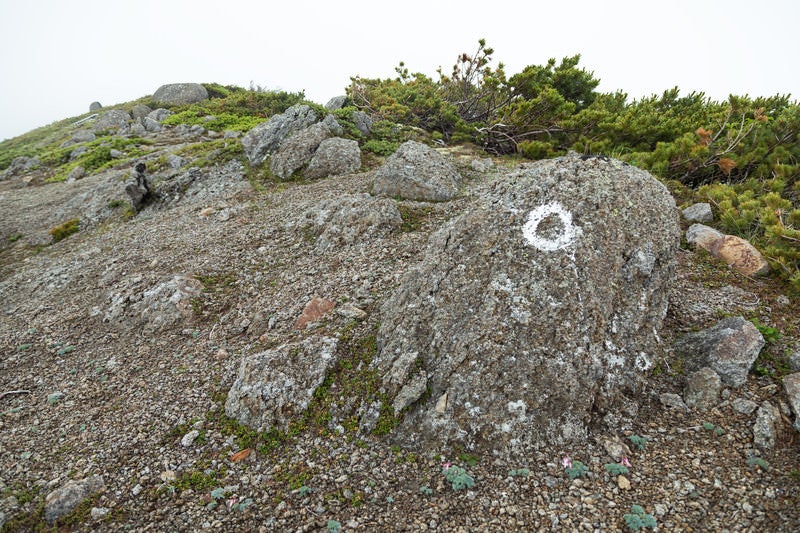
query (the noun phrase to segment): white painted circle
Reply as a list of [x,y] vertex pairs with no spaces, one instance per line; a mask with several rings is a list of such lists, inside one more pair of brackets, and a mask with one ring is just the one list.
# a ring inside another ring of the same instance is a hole
[[[569,247],[576,239],[580,233],[580,228],[572,224],[572,214],[567,210],[558,202],[550,202],[534,209],[529,213],[527,221],[522,229],[523,235],[527,242],[536,248],[543,251],[556,251]],[[562,230],[557,236],[548,238],[540,236],[537,232],[539,224],[546,218],[552,215],[558,216],[563,226]]]

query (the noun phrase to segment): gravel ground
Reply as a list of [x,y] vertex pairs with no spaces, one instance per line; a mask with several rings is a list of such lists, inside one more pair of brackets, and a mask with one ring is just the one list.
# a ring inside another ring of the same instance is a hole
[[[255,435],[224,417],[224,398],[235,377],[240,358],[299,335],[291,325],[314,295],[352,304],[368,312],[363,321],[335,315],[318,325],[329,333],[361,340],[375,333],[378,305],[418,259],[429,234],[442,221],[468,209],[489,178],[475,173],[467,182],[465,193],[453,202],[427,205],[403,201],[404,218],[420,223],[385,236],[320,253],[300,222],[319,199],[369,191],[370,173],[314,182],[271,185],[266,192],[254,193],[241,176],[226,168],[238,185],[214,197],[189,198],[167,209],[148,209],[129,221],[103,224],[34,253],[21,240],[0,251],[0,502],[4,531],[41,528],[45,495],[72,479],[101,475],[106,487],[56,524],[64,531],[336,531],[422,531],[612,531],[626,529],[624,516],[637,504],[656,519],[660,531],[796,531],[800,529],[800,447],[786,411],[772,451],[756,452],[751,431],[756,414],[742,415],[731,407],[733,400],[768,401],[786,410],[783,389],[770,377],[751,375],[744,388],[724,392],[725,401],[704,414],[663,407],[658,395],[681,392],[682,370],[664,363],[644,391],[633,434],[648,439],[640,450],[624,435],[597,434],[593,440],[564,449],[544,449],[513,457],[474,456],[454,450],[415,450],[398,448],[385,438],[361,435],[329,421],[310,420],[287,435]],[[775,313],[796,325],[794,308],[780,311],[768,286],[727,274],[716,279],[703,258],[682,249],[665,339],[708,325],[723,312]],[[175,273],[198,277],[204,286],[184,319],[160,327],[135,307],[146,292]],[[2,219],[20,218],[33,227],[64,194],[65,184],[14,188],[7,182],[0,190]],[[616,438],[629,447],[630,472],[619,478],[603,466],[612,462],[607,441]],[[455,491],[442,474],[448,463],[467,469],[475,484]],[[561,462],[565,455],[588,466],[588,474],[570,481]],[[110,312],[123,300],[122,312]]]

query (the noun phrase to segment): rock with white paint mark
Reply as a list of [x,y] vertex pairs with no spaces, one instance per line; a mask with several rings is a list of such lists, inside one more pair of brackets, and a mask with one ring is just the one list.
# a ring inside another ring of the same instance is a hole
[[615,431],[635,414],[642,381],[660,349],[658,333],[666,310],[668,291],[680,238],[679,213],[667,189],[647,173],[613,159],[573,155],[529,164],[499,176],[470,212],[450,221],[432,236],[421,264],[406,274],[396,291],[382,306],[376,358],[372,361],[391,403],[400,395],[405,415],[392,434],[397,442],[410,446],[439,446],[445,444],[494,449],[522,449],[586,439],[588,423],[605,423]]

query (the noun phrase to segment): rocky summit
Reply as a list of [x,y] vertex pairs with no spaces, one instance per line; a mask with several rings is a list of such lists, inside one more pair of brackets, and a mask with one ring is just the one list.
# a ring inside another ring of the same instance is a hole
[[[172,84],[143,99],[63,121],[1,146],[10,151],[0,185],[0,530],[342,531],[577,531],[616,531],[652,519],[661,530],[795,531],[800,527],[797,430],[800,401],[797,306],[777,277],[745,273],[715,245],[725,234],[711,227],[716,210],[706,205],[690,209],[653,175],[614,158],[573,153],[534,162],[495,156],[470,143],[445,143],[438,134],[396,125],[340,96],[325,107],[295,98],[210,85]],[[245,115],[226,113],[220,101],[233,106]]]

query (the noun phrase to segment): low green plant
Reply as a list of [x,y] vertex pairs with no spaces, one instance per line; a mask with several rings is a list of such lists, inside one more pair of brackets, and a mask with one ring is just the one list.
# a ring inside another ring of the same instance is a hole
[[432,495],[433,494],[433,490],[430,488],[426,486],[421,486],[419,489],[419,490],[423,495],[428,496]]
[[765,460],[759,457],[750,457],[747,461],[748,466],[752,468],[756,467],[760,468],[765,471],[768,471],[770,467],[769,463]]
[[79,226],[80,220],[76,217],[75,219],[71,219],[61,224],[50,229],[49,232],[53,239],[53,244],[66,238],[79,231]]
[[450,484],[453,490],[457,491],[474,486],[474,480],[470,474],[464,469],[458,466],[445,464],[443,468],[442,473]]
[[644,528],[650,528],[654,529],[657,527],[657,523],[653,515],[645,513],[644,509],[638,505],[632,505],[631,509],[631,513],[623,515],[623,517],[627,526],[633,531],[638,531]]
[[469,467],[473,467],[477,465],[479,461],[478,457],[474,455],[467,453],[461,453],[458,457],[460,461],[464,462]]
[[647,444],[648,440],[647,438],[639,436],[634,434],[629,437],[630,442],[640,450],[644,450]]
[[336,520],[328,520],[327,525],[327,529],[329,533],[338,533],[341,529],[341,523]]
[[521,468],[517,469],[513,469],[508,472],[509,477],[528,477],[530,473],[528,469],[526,468]]
[[767,344],[775,343],[783,336],[778,329],[763,324],[756,319],[752,319],[751,321],[753,324],[761,334]]
[[573,480],[585,476],[589,472],[589,468],[585,464],[578,460],[576,460],[571,462],[570,466],[566,466],[565,470],[570,480]]
[[311,488],[305,485],[303,485],[297,489],[298,494],[302,497],[306,497],[312,492]]
[[612,475],[620,475],[629,473],[629,469],[625,466],[621,464],[613,463],[609,463],[604,465],[605,469]]

